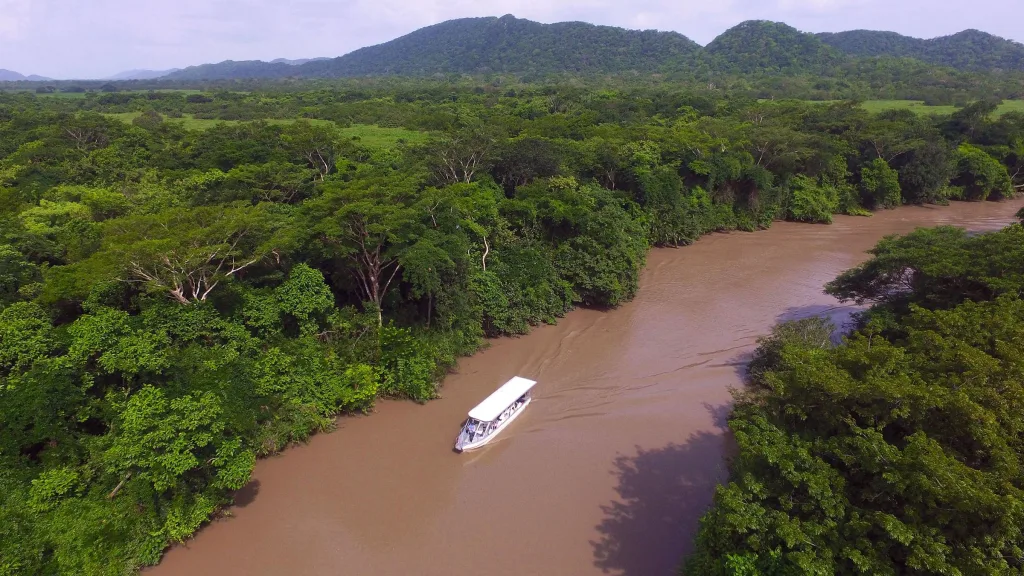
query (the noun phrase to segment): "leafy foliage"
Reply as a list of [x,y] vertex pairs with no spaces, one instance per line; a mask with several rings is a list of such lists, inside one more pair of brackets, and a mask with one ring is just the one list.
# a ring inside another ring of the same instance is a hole
[[829,186],[822,186],[807,176],[799,175],[793,179],[793,194],[789,210],[791,220],[807,222],[832,223],[832,216],[837,210],[839,206],[839,200],[837,192]]
[[[1021,437],[1024,312],[1019,247],[1023,228],[1017,224],[999,232],[972,238],[954,229],[922,230],[903,238],[886,239],[874,252],[873,259],[828,288],[842,298],[880,302],[860,319],[860,327],[836,346],[828,339],[829,327],[822,319],[781,325],[762,344],[751,367],[751,389],[739,394],[730,424],[739,446],[729,485],[719,487],[712,510],[703,518],[697,549],[684,568],[685,574],[794,574],[1011,573],[1019,571],[1024,537],[1021,527],[1024,493],[1019,463],[1024,453]],[[1017,246],[1014,256],[1003,253],[1010,246]]]
[[931,306],[946,308],[954,306],[965,300],[990,300],[1000,295],[1016,293],[1024,280],[1024,270],[1013,267],[1024,255],[1024,228],[1012,227],[999,234],[970,236],[963,230],[951,226],[919,230],[907,235],[890,237],[883,240],[870,252],[873,257],[868,262],[845,272],[827,286],[828,291],[841,299],[882,304],[888,307],[904,307],[909,302],[928,302]]
[[970,200],[987,200],[990,196],[998,199],[1014,195],[1012,183],[1005,167],[997,160],[978,148],[967,144],[962,144],[959,149],[959,175],[952,183],[962,186],[964,198]]
[[890,167],[888,163],[882,158],[877,158],[863,167],[861,177],[862,196],[868,206],[883,208],[894,208],[902,203],[902,197],[898,172]]
[[[366,412],[383,396],[427,402],[458,357],[475,352],[484,337],[522,334],[579,306],[614,307],[634,297],[650,245],[684,246],[713,231],[764,229],[780,218],[827,223],[834,214],[902,203],[1006,197],[1019,190],[1024,122],[1013,113],[990,119],[991,103],[978,102],[943,120],[897,111],[874,114],[852,103],[772,101],[676,86],[544,84],[378,80],[360,84],[176,92],[110,91],[66,99],[28,93],[0,93],[0,568],[14,574],[121,574],[158,561],[167,544],[184,539],[231,501],[233,491],[246,484],[255,460],[333,427],[339,415]],[[979,238],[942,230],[886,241],[872,264],[837,280],[836,293],[886,301],[898,314],[924,299],[945,311],[966,298],[990,300],[1020,288],[1004,265],[1020,258],[1020,230]],[[755,559],[738,555],[728,561],[739,567],[788,561],[772,549]],[[765,375],[790,356],[781,343],[762,359]],[[808,325],[795,330],[803,343],[821,342],[828,327]],[[579,44],[591,37],[619,32],[583,26]],[[504,19],[487,26],[530,26]]]

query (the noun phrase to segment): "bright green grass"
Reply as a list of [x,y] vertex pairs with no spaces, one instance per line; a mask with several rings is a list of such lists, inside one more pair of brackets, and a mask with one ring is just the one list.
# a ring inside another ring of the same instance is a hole
[[126,123],[130,123],[137,117],[141,115],[141,112],[130,112],[126,113],[103,113],[103,115],[109,118],[120,120]]
[[[371,125],[355,125],[339,130],[343,135],[355,139],[364,146],[379,148],[390,148],[395,146],[401,141],[412,143],[418,143],[426,141],[429,137],[428,133],[399,128],[390,128]],[[239,121],[228,121],[212,119],[195,119],[190,114],[180,118],[173,118],[165,117],[165,121],[179,124],[189,130],[206,130],[221,123],[238,125]],[[139,116],[141,112],[130,112],[126,113],[109,113],[105,116],[129,123]],[[285,125],[294,123],[296,119],[267,119],[268,124]],[[312,124],[335,125],[330,121],[326,120],[310,119]]]
[[42,97],[50,98],[73,99],[84,99],[88,94],[84,92],[76,93],[56,92],[51,93],[38,93],[37,96]]
[[876,113],[888,110],[910,110],[918,114],[926,114],[947,115],[951,114],[958,109],[954,106],[950,105],[932,106],[927,106],[922,101],[900,100],[870,100],[863,102],[862,107],[872,113]]
[[[186,89],[152,89],[154,90],[131,91],[122,91],[121,94],[135,95],[142,94],[146,94],[150,92],[161,93],[177,93],[187,95],[204,93],[204,90]],[[102,95],[106,93],[93,90],[89,92],[70,92],[72,93],[58,91],[51,93],[35,93],[40,97],[84,98],[89,95]],[[248,92],[242,91],[231,91],[231,93],[240,94],[248,94]],[[34,90],[13,90],[24,92],[34,92]]]
[[[923,101],[903,100],[870,100],[862,102],[862,107],[869,112],[875,113],[895,109],[907,109],[919,114],[950,115],[959,109],[952,105],[934,106],[926,106]],[[994,113],[995,118],[1010,112],[1024,112],[1024,100],[1004,100]],[[812,104],[829,104],[841,102],[841,100],[810,100],[805,102]],[[759,102],[767,102],[767,99],[760,99]]]
[[[958,109],[952,105],[946,106],[927,106],[921,101],[899,100],[872,100],[866,101],[861,105],[867,110],[876,113],[886,110],[897,109],[908,109],[918,114],[950,115]],[[1024,112],[1024,100],[1005,100],[995,111],[994,116],[998,117],[1009,112]]]
[[389,148],[396,146],[401,140],[411,144],[426,142],[430,138],[430,133],[398,128],[380,127],[373,125],[355,125],[341,130],[344,135],[358,139],[359,143],[368,147]]

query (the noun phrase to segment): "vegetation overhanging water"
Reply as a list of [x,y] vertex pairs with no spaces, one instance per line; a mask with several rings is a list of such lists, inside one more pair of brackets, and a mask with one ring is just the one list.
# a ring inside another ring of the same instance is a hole
[[[428,401],[440,375],[489,336],[522,334],[579,306],[612,307],[633,298],[649,246],[683,246],[712,231],[765,229],[778,219],[827,224],[835,213],[862,214],[904,204],[1011,198],[1024,184],[1024,116],[1012,113],[992,118],[996,103],[979,101],[938,119],[900,110],[872,113],[853,103],[761,102],[687,90],[591,91],[543,87],[467,90],[412,85],[383,94],[325,90],[288,93],[117,93],[72,100],[22,94],[0,94],[0,551],[6,573],[118,573],[158,561],[167,544],[190,536],[249,479],[256,459],[332,426],[335,414],[368,410],[381,395]],[[921,234],[890,249],[915,254],[918,241],[940,260],[912,269],[925,282],[875,329],[894,348],[932,321],[910,304],[1015,322],[1013,267],[1001,268],[997,255],[1012,254],[1019,228],[975,242],[948,231]],[[888,561],[933,562],[904,550],[855,550],[820,558],[788,542],[765,539],[755,547],[739,535],[752,528],[708,521],[700,561],[735,571],[829,566],[839,558],[881,568]],[[914,527],[892,512],[873,511],[864,533],[881,530],[905,547],[918,540]],[[250,119],[266,110],[333,122],[244,122],[191,129],[174,118]],[[1003,429],[985,428],[969,439],[992,453],[978,466],[1008,466],[1020,451],[988,440]],[[999,532],[995,548],[952,550],[990,567],[1021,541],[1017,535]],[[844,297],[877,297],[879,269],[867,268],[836,288]],[[784,348],[760,382],[770,389],[803,351],[822,362],[822,351]],[[893,433],[892,422],[858,413],[857,438]],[[998,349],[979,361],[991,371],[1018,369]],[[805,546],[833,550],[842,542],[821,531]],[[720,497],[719,506],[749,504],[740,486]],[[865,514],[843,503],[824,503],[829,514]],[[976,471],[978,486],[1001,479],[998,471]],[[955,308],[963,302],[998,302],[999,309]],[[994,503],[1016,497],[999,491],[974,495]],[[939,458],[935,445],[922,441],[915,448]],[[1011,525],[1014,518],[989,516],[978,521]],[[912,425],[900,420],[902,438],[913,438]],[[743,463],[766,475],[765,464]],[[768,394],[750,406],[777,401]]]

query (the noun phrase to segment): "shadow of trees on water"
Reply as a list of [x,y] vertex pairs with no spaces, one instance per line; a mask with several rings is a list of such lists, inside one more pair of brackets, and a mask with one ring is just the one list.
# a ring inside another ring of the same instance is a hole
[[716,486],[727,479],[726,456],[731,453],[732,438],[723,432],[704,432],[693,436],[685,445],[674,444],[648,451],[638,447],[635,456],[619,456],[614,462],[612,473],[616,475],[618,499],[602,507],[604,518],[597,527],[600,539],[592,542],[596,566],[606,573],[621,576],[669,576],[674,574],[683,557],[691,551],[701,517],[711,504]]
[[832,337],[837,340],[843,335],[849,332],[856,326],[856,314],[862,311],[865,307],[847,304],[835,304],[833,305],[816,305],[792,307],[788,308],[776,317],[776,324],[816,317],[827,317],[837,328]]
[[253,479],[245,486],[236,492],[233,497],[232,507],[239,508],[243,508],[254,502],[259,492],[261,483],[258,479]]
[[[831,339],[836,343],[840,343],[843,337],[851,332],[856,328],[857,314],[863,311],[865,307],[843,304],[836,304],[832,305],[814,305],[789,307],[776,316],[773,326],[758,337],[769,337],[773,328],[780,324],[815,317],[826,317],[836,326]],[[720,366],[730,366],[744,383],[748,382],[749,373],[748,368],[755,355],[755,348],[743,352]]]
[[[675,574],[682,561],[692,550],[700,519],[712,503],[716,486],[728,480],[728,459],[736,454],[735,441],[726,428],[732,405],[715,406],[705,403],[717,431],[694,434],[685,444],[673,444],[649,451],[637,446],[635,455],[616,457],[611,471],[617,478],[617,499],[602,507],[603,519],[597,527],[599,539],[592,542],[595,565],[605,573],[617,576],[670,576]],[[833,337],[837,342],[849,330],[860,307],[836,304],[789,307],[775,318],[778,323],[818,316],[828,317],[837,327]],[[728,363],[745,382],[748,366],[754,352],[748,350]]]

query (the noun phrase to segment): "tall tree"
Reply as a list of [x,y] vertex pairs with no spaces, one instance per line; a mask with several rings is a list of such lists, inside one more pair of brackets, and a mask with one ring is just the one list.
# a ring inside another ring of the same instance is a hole
[[109,221],[103,249],[92,258],[123,270],[125,280],[140,283],[148,289],[166,294],[181,304],[189,304],[206,300],[217,286],[264,259],[278,249],[284,240],[276,234],[285,229],[289,220],[287,214],[270,209],[268,205],[244,206],[228,207],[175,208],[151,215],[131,216]]
[[321,183],[334,171],[343,152],[343,146],[337,131],[333,127],[301,120],[287,127],[282,134],[282,138],[292,152],[307,163],[308,167],[315,171],[316,177]]
[[329,254],[347,260],[355,277],[358,291],[365,302],[372,303],[376,309],[379,323],[383,325],[383,303],[402,267],[401,260],[402,254],[414,241],[413,233],[419,226],[412,203],[415,199],[416,182],[412,180],[399,180],[391,178],[371,178],[350,183],[329,185],[321,198],[312,202],[308,213],[312,223],[312,229]]
[[494,133],[478,121],[469,126],[442,136],[426,146],[428,162],[436,181],[441,184],[469,183],[479,174],[489,169],[497,139]]

